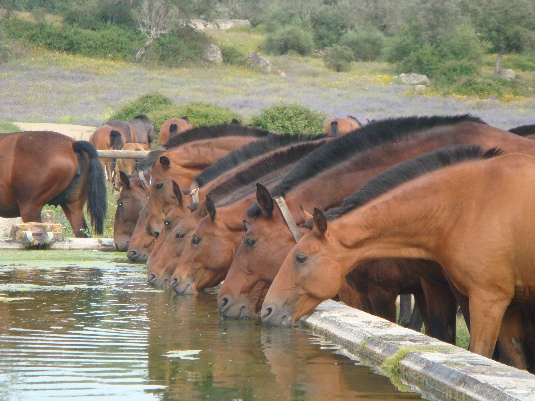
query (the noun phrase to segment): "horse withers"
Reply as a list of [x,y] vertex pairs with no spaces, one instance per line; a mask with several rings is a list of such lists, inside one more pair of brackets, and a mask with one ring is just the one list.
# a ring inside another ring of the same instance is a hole
[[29,131],[6,134],[0,134],[0,211],[0,217],[21,217],[24,222],[41,222],[41,211],[45,205],[61,206],[71,226],[76,237],[87,237],[89,228],[84,218],[83,209],[86,202],[95,234],[102,234],[107,207],[105,175],[94,146],[86,141],[77,141],[61,133],[46,131]]

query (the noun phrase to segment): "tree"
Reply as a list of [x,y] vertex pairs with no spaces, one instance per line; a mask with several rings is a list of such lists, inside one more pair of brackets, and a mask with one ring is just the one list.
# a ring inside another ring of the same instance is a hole
[[485,40],[489,41],[497,52],[497,56],[495,62],[494,71],[497,75],[501,72],[500,62],[503,55],[512,51],[521,51],[528,48],[535,48],[535,8],[533,4],[533,0],[464,0],[463,6],[470,14],[474,24]]
[[161,36],[170,32],[173,26],[172,24],[177,18],[177,13],[173,7],[169,5],[163,0],[143,0],[140,5],[137,11],[138,28],[147,38],[146,43],[140,48],[135,57],[137,61],[141,61],[151,44]]

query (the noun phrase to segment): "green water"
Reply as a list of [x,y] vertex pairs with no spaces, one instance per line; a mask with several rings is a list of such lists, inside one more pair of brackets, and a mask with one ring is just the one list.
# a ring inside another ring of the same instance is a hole
[[221,320],[215,309],[215,295],[210,293],[187,297],[175,295],[172,291],[155,291],[146,285],[145,266],[129,264],[121,254],[86,251],[3,251],[0,255],[0,400],[153,400],[357,400],[420,399],[418,394],[398,392],[388,379],[344,355],[337,347],[310,333],[300,329],[265,328],[255,322]]

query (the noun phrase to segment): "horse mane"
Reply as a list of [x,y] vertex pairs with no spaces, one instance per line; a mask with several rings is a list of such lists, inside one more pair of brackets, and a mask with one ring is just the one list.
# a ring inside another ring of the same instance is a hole
[[535,124],[530,124],[532,125],[524,125],[509,129],[508,131],[517,135],[521,136],[525,136],[535,134]]
[[271,135],[264,139],[252,142],[233,151],[221,158],[198,174],[194,179],[198,186],[202,187],[220,175],[246,161],[280,148],[303,142],[310,142],[321,138],[325,138],[326,134],[315,135],[297,134],[299,135],[287,134]]
[[417,135],[437,126],[458,124],[464,122],[485,123],[480,119],[468,114],[452,116],[429,116],[421,117],[417,116],[385,119],[368,124],[343,136],[337,138],[304,157],[271,192],[271,196],[284,196],[299,184],[344,161],[366,151],[385,143],[397,141],[412,135]]
[[267,175],[287,166],[295,163],[307,154],[321,146],[325,146],[326,140],[321,140],[327,137],[324,135],[317,135],[311,140],[305,140],[299,143],[289,145],[262,158],[246,169],[239,172],[232,177],[212,189],[208,194],[215,202],[228,194],[260,180]]
[[[333,220],[357,208],[404,183],[431,172],[453,165],[472,160],[480,160],[492,158],[503,154],[504,152],[497,148],[492,148],[485,151],[478,145],[456,145],[450,147],[440,148],[432,152],[426,153],[401,163],[381,173],[368,181],[355,192],[344,200],[341,206],[329,209],[326,214],[328,220]],[[313,221],[306,221],[305,226],[311,228]]]
[[170,138],[166,145],[166,150],[156,150],[152,151],[142,160],[138,166],[143,170],[147,169],[153,166],[160,156],[166,151],[191,142],[207,139],[214,139],[229,136],[252,136],[260,138],[275,135],[269,131],[260,129],[255,127],[250,127],[237,124],[231,124],[226,123],[218,125],[194,127],[177,136]]

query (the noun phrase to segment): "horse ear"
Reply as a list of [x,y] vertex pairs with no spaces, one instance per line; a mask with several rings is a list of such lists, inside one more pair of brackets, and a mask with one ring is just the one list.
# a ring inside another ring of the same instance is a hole
[[318,232],[323,237],[327,229],[327,219],[324,211],[321,210],[315,207],[314,212],[313,220],[314,222],[314,226]]
[[124,185],[127,189],[130,189],[130,181],[127,175],[127,174],[122,171],[119,171],[120,179],[120,180]]
[[305,221],[309,220],[313,218],[313,215],[305,210],[302,205],[299,205],[300,210],[304,221]]
[[169,158],[165,156],[161,156],[159,160],[162,165],[164,169],[168,169],[170,165],[170,160]]
[[205,207],[211,220],[214,221],[214,220],[216,216],[216,208],[212,200],[209,196],[206,196],[205,205]]
[[173,188],[173,192],[178,202],[181,206],[183,205],[183,201],[181,191],[179,185],[173,180],[172,179]]
[[247,220],[243,220],[244,231],[247,232],[249,231],[251,225]]
[[274,207],[274,202],[272,197],[267,188],[261,184],[257,182],[257,194],[256,192],[257,201],[259,205],[263,211],[266,217],[271,217]]

